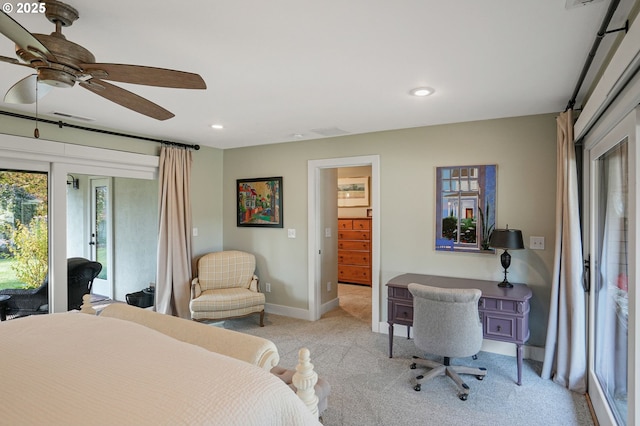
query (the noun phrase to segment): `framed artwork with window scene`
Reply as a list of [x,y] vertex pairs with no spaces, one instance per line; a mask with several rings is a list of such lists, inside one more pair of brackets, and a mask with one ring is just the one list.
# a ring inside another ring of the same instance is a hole
[[436,168],[436,227],[435,250],[441,251],[491,253],[496,251],[489,247],[489,238],[495,226],[497,165],[471,165],[469,166],[449,166]]

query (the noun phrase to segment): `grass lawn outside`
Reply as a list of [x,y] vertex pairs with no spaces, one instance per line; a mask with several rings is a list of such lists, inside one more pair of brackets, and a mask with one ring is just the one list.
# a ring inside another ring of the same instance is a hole
[[11,258],[0,258],[0,290],[4,289],[13,288],[22,288],[24,284],[17,279],[15,272],[11,267],[11,264],[15,261]]

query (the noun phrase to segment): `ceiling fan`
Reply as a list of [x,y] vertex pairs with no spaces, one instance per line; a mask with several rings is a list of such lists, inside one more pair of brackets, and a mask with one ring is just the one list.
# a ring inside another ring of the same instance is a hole
[[104,80],[161,87],[188,89],[206,89],[206,85],[200,75],[186,72],[145,66],[107,63],[96,63],[94,55],[82,46],[67,40],[61,31],[62,27],[70,26],[79,16],[77,10],[66,4],[56,0],[39,0],[45,7],[45,15],[55,26],[55,31],[49,35],[41,34],[32,34],[4,12],[0,13],[0,32],[16,44],[16,54],[21,60],[0,55],[0,61],[36,69],[36,73],[19,81],[10,88],[3,101],[11,103],[33,103],[44,95],[54,87],[66,88],[73,87],[76,82],[82,87],[104,98],[137,112],[159,120],[171,119],[174,114],[160,106],[138,95],[110,83]]

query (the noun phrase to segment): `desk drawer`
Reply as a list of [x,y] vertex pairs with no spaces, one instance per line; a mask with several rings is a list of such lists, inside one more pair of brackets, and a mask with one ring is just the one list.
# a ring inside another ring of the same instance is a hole
[[408,289],[409,288],[393,287],[388,287],[388,297],[391,298],[404,299],[412,303],[413,298],[411,294]]
[[413,321],[413,305],[400,303],[399,301],[389,305],[392,307],[392,312],[390,313],[393,323],[403,325],[412,325]]
[[528,320],[528,316],[523,317],[515,316],[501,315],[485,312],[480,312],[480,316],[483,327],[483,336],[488,339],[522,344],[527,341],[529,337]]
[[529,305],[528,301],[517,301],[500,299],[485,297],[481,297],[479,301],[479,309],[485,311],[499,312],[507,314],[513,314],[520,315],[529,312]]

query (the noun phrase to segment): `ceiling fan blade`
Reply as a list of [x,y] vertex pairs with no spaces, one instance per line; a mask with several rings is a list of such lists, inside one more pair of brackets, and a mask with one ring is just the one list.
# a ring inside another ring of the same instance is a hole
[[[5,95],[4,102],[18,104],[31,104],[38,100],[42,99],[53,87],[49,85],[38,82],[37,75],[33,74],[33,75],[28,76],[19,81],[10,88]],[[37,87],[37,100],[36,97],[36,85]]]
[[4,12],[0,12],[0,32],[24,50],[35,53],[39,52],[49,59],[55,59],[54,55],[39,41],[28,31]]
[[206,84],[200,75],[187,72],[158,68],[144,66],[120,64],[100,63],[93,63],[89,64],[79,64],[84,72],[102,80],[108,80],[136,84],[170,88],[193,89],[206,89]]
[[158,120],[166,120],[175,116],[174,114],[154,103],[140,96],[119,87],[96,78],[94,78],[88,81],[79,83],[81,86],[102,97],[127,108],[142,114]]

